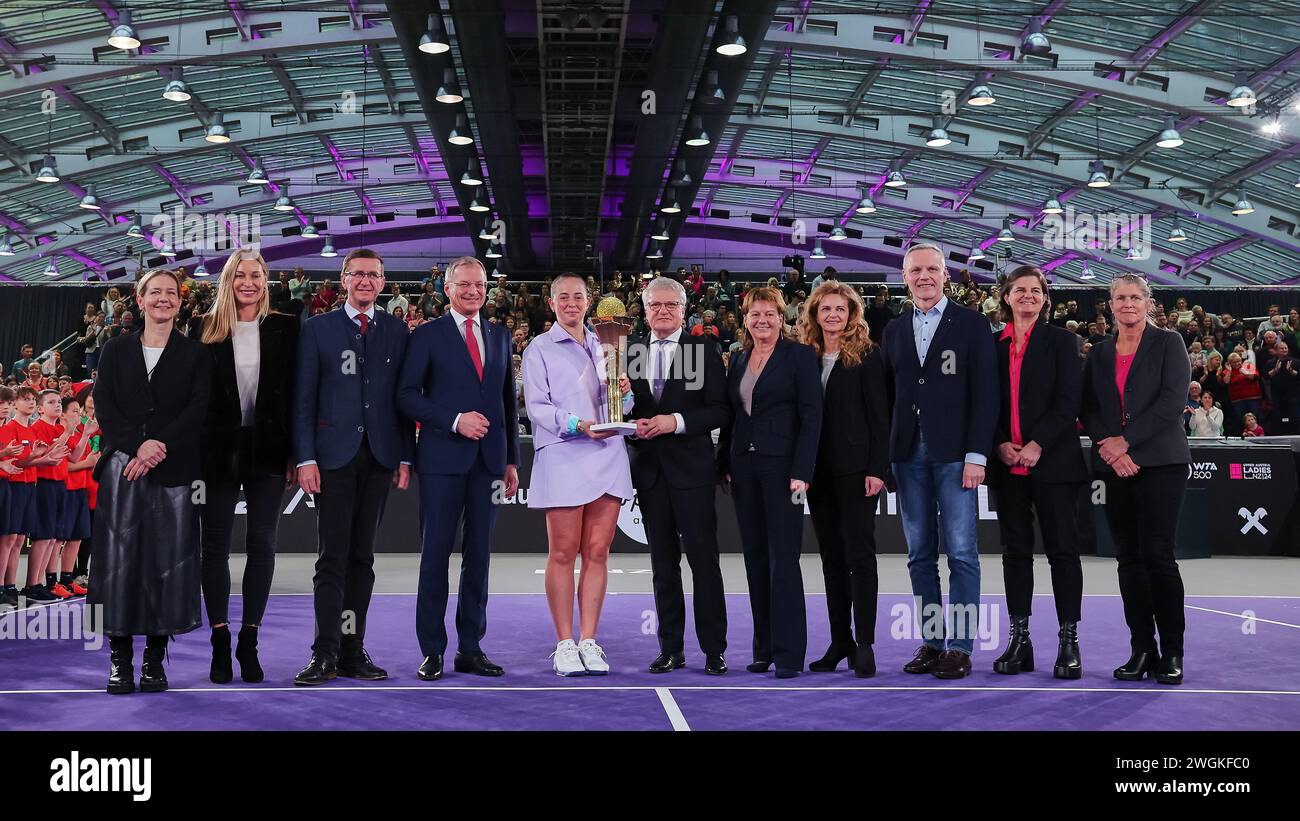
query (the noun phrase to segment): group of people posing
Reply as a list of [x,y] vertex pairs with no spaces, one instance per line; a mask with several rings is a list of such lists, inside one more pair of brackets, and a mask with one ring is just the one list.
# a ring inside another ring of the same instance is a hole
[[[648,670],[664,674],[686,665],[682,554],[692,569],[695,629],[709,675],[726,674],[727,618],[716,531],[715,485],[731,495],[739,525],[754,625],[749,671],[790,678],[806,669],[807,617],[799,560],[806,501],[822,560],[832,644],[807,669],[826,673],[846,660],[859,677],[874,676],[878,578],[872,525],[882,489],[897,490],[923,643],[903,670],[953,680],[970,674],[980,595],[977,487],[988,482],[1001,524],[1011,641],[992,667],[1007,675],[1035,670],[1030,634],[1035,516],[1049,563],[1060,635],[1054,676],[1079,678],[1082,578],[1075,515],[1078,487],[1094,474],[1103,480],[1132,655],[1113,675],[1182,682],[1183,589],[1174,555],[1175,530],[1190,455],[1181,425],[1190,366],[1179,336],[1149,323],[1150,289],[1141,277],[1116,277],[1110,299],[1119,333],[1092,349],[1082,369],[1070,333],[1045,322],[1051,298],[1043,272],[1029,265],[1012,270],[1001,293],[1008,325],[993,336],[983,316],[946,299],[944,253],[920,242],[906,249],[902,272],[914,306],[873,343],[860,296],[849,286],[827,279],[807,297],[801,340],[786,333],[784,296],[774,287],[749,288],[743,299],[744,343],[726,367],[712,338],[683,333],[686,293],[672,278],[653,278],[641,293],[649,333],[635,340],[649,366],[610,384],[601,342],[588,324],[592,295],[583,278],[563,273],[550,282],[555,324],[525,348],[521,374],[535,453],[527,504],[545,510],[548,544],[545,590],[555,630],[554,671],[563,676],[606,674],[611,665],[597,639],[611,544],[622,501],[638,497],[649,544],[660,651]],[[449,558],[461,533],[454,671],[490,677],[505,672],[485,654],[490,547],[498,500],[518,490],[519,427],[509,331],[479,318],[488,287],[485,266],[472,256],[456,259],[446,269],[447,312],[414,331],[375,305],[384,288],[384,264],[376,252],[358,248],[343,263],[344,306],[302,323],[269,310],[267,267],[257,253],[237,250],[224,265],[213,305],[191,339],[174,330],[180,283],[167,269],[148,270],[136,283],[143,329],[105,344],[94,394],[102,438],[90,602],[103,605],[111,659],[109,693],[134,691],[132,636],[147,635],[140,689],[164,690],[167,637],[199,628],[205,604],[212,642],[211,680],[229,683],[237,659],[243,681],[262,680],[256,642],[270,591],[281,496],[293,484],[314,495],[320,537],[314,578],[315,639],[298,685],[388,677],[364,649],[376,533],[390,489],[405,490],[418,474],[422,549],[415,625],[424,681],[444,677]],[[232,642],[228,561],[234,511],[241,487],[247,502],[247,545],[238,640]],[[606,428],[611,397],[636,428],[626,437]],[[939,552],[949,560],[949,607],[942,607]],[[1091,469],[1079,445],[1080,429],[1092,439]]]

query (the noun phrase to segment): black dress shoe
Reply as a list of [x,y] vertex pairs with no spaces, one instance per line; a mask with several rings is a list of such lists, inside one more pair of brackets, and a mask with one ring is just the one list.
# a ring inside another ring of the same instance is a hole
[[141,669],[140,692],[162,692],[168,688],[168,684],[163,663],[166,650],[167,637],[158,637],[150,636],[147,640],[143,655],[143,660]]
[[1008,644],[1005,650],[995,661],[993,667],[994,671],[1001,674],[1013,675],[1034,670],[1033,649],[1030,638],[1028,617],[1012,617]]
[[686,663],[685,658],[683,653],[661,653],[649,664],[648,671],[656,674],[669,672],[673,670],[683,668]]
[[789,668],[780,668],[778,667],[775,673],[775,677],[778,679],[786,679],[798,677],[801,671],[797,669]]
[[834,672],[841,660],[848,660],[852,664],[854,650],[852,645],[833,643],[827,649],[823,657],[810,663],[807,668],[813,672]]
[[336,678],[338,674],[336,664],[332,658],[314,652],[308,665],[296,674],[294,684],[300,686],[310,686],[319,685]]
[[504,675],[503,668],[491,662],[482,651],[471,654],[463,654],[458,652],[454,658],[454,670],[458,673],[470,673],[481,676],[496,677]]
[[337,664],[337,672],[339,676],[364,680],[381,680],[387,678],[387,672],[373,663],[368,654],[363,648],[347,655],[341,656]]
[[1148,675],[1154,676],[1160,663],[1160,657],[1153,651],[1134,651],[1128,661],[1120,667],[1114,670],[1114,677],[1119,680],[1128,681],[1137,681]]
[[771,667],[773,663],[771,660],[756,660],[746,666],[746,671],[753,673],[766,673]]
[[946,680],[959,679],[966,677],[971,671],[971,660],[969,654],[956,650],[946,650],[941,655],[931,671],[935,677]]
[[706,654],[705,674],[717,676],[726,674],[729,671],[724,658],[721,654]]
[[1158,683],[1169,685],[1181,685],[1183,678],[1183,665],[1181,656],[1167,655],[1162,657],[1154,675]]
[[851,663],[856,677],[863,678],[873,677],[876,672],[876,667],[873,644],[867,643],[858,643]]
[[904,672],[915,674],[920,674],[932,672],[934,666],[938,661],[943,651],[928,645],[922,645],[916,652],[913,659],[904,666]]
[[1057,659],[1054,665],[1053,672],[1054,677],[1062,679],[1073,680],[1081,678],[1082,670],[1080,652],[1078,641],[1077,622],[1063,622],[1058,633],[1059,643]]
[[107,683],[107,693],[112,694],[128,694],[135,692],[134,671],[132,660],[133,654],[133,637],[114,636],[109,638],[110,646],[110,676]]
[[231,652],[231,635],[228,626],[223,626],[212,630],[210,641],[212,648],[212,658],[210,668],[210,681],[219,684],[231,683],[233,676],[233,670]]
[[443,660],[442,656],[427,656],[417,670],[417,675],[421,680],[428,681],[433,681],[441,679],[443,675]]

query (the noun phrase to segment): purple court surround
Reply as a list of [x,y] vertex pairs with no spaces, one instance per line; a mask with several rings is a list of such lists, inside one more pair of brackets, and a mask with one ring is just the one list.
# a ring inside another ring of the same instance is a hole
[[[370,611],[367,650],[391,675],[383,682],[339,681],[316,688],[293,687],[292,676],[308,659],[313,619],[310,595],[274,595],[265,619],[260,649],[267,680],[262,684],[213,685],[207,678],[209,651],[206,628],[181,637],[170,646],[169,693],[110,696],[102,691],[107,674],[107,649],[84,650],[81,641],[0,640],[0,729],[7,730],[781,730],[956,729],[995,730],[1298,730],[1300,723],[1300,598],[1188,596],[1186,681],[1181,687],[1115,681],[1109,671],[1128,656],[1127,636],[1118,596],[1085,596],[1081,636],[1085,675],[1080,681],[1058,681],[1051,676],[1056,626],[1048,596],[1035,599],[1040,613],[1032,624],[1038,671],[1013,677],[994,674],[990,667],[1005,641],[1006,622],[1001,595],[983,597],[1000,612],[995,648],[975,650],[973,676],[954,683],[900,672],[918,641],[890,635],[898,620],[890,611],[910,597],[881,595],[876,649],[879,672],[874,679],[858,679],[845,670],[784,680],[748,673],[750,621],[746,596],[728,595],[730,674],[707,677],[688,623],[686,669],[656,676],[643,669],[657,652],[651,595],[624,593],[607,597],[599,639],[611,660],[612,675],[563,679],[552,674],[549,658],[554,642],[544,598],[541,594],[493,594],[485,651],[508,671],[503,678],[487,679],[450,672],[440,682],[419,682],[414,673],[421,659],[414,636],[414,595],[375,595]],[[819,656],[828,639],[823,596],[809,595],[809,657]],[[143,641],[137,638],[137,676]]]

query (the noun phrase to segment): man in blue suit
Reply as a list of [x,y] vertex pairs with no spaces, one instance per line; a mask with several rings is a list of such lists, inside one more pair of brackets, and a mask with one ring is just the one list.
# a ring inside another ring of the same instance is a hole
[[409,340],[405,323],[374,307],[384,287],[383,263],[378,254],[368,249],[356,249],[345,257],[341,276],[348,300],[342,308],[313,317],[303,325],[299,343],[293,442],[300,488],[315,495],[319,535],[318,557],[313,580],[316,632],[310,663],[294,677],[296,685],[318,685],[339,675],[366,680],[384,679],[388,674],[373,663],[363,647],[367,612],[374,581],[374,542],[390,486],[406,490],[414,451],[414,428],[397,411],[397,383]]
[[[978,631],[980,576],[977,534],[978,492],[993,445],[1000,404],[996,343],[984,317],[949,300],[942,291],[948,276],[943,252],[937,245],[922,242],[911,245],[904,254],[903,275],[915,307],[886,326],[883,345],[893,396],[890,454],[909,557],[909,572],[924,643],[903,670],[910,673],[930,673],[942,679],[959,679],[969,674],[974,639]],[[938,560],[940,532],[949,567],[951,619],[944,618]]]
[[490,661],[479,645],[485,633],[491,532],[500,503],[518,490],[518,423],[510,334],[501,326],[480,321],[480,312],[486,297],[486,268],[475,256],[455,259],[447,268],[445,286],[450,302],[446,315],[415,330],[401,376],[397,405],[405,415],[421,423],[416,465],[420,478],[422,551],[417,601],[416,632],[424,659],[416,674],[424,681],[441,679],[448,636],[444,621],[449,590],[448,563],[458,529],[463,523],[462,560],[456,617],[458,648],[454,662],[455,671],[498,677],[505,671]]

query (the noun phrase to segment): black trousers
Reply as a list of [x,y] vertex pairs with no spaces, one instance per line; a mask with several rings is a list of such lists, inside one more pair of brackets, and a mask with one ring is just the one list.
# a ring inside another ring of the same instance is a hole
[[842,647],[856,643],[874,644],[878,589],[878,579],[874,527],[875,514],[881,496],[867,497],[865,493],[865,472],[834,476],[820,469],[815,474],[808,493],[808,502],[821,556],[832,642]]
[[1042,535],[1044,552],[1049,562],[1058,623],[1080,621],[1083,582],[1077,521],[1078,483],[1051,483],[1034,480],[1027,476],[1007,475],[993,490],[1004,549],[1002,563],[1009,615],[1013,617],[1029,617],[1032,613],[1034,543],[1034,520],[1036,514]]
[[701,650],[706,654],[724,654],[726,647],[727,617],[717,538],[717,519],[714,487],[674,489],[661,473],[653,484],[636,488],[650,551],[654,597],[658,623],[657,632],[660,649],[662,653],[683,653],[686,621],[681,562],[683,551],[690,566],[693,582],[693,609],[696,632]]
[[375,538],[391,484],[394,469],[379,465],[364,438],[352,461],[341,468],[321,471],[321,493],[315,499],[319,528],[318,552],[313,583],[316,629],[312,652],[334,658],[361,651],[364,639],[367,613],[375,578],[373,568]]
[[206,480],[207,503],[200,508],[202,535],[202,589],[209,625],[228,623],[231,579],[228,564],[237,502],[242,485],[246,501],[246,561],[242,584],[243,605],[241,619],[243,624],[260,625],[264,616],[274,575],[276,538],[285,484],[284,476],[259,473],[247,469],[251,462],[251,428],[241,434],[238,480],[233,482],[211,479]]
[[779,669],[803,670],[807,648],[807,632],[804,590],[799,562],[803,525],[803,505],[794,503],[789,486],[791,465],[788,458],[745,453],[733,459],[731,470],[733,495],[742,543],[754,630],[753,657],[755,661],[774,661]]
[[1185,625],[1183,584],[1174,554],[1177,522],[1187,482],[1187,464],[1142,467],[1136,476],[1127,478],[1112,476],[1106,479],[1106,514],[1117,552],[1119,584],[1133,651],[1156,651],[1156,630],[1160,637],[1160,650],[1163,655],[1182,655]]

